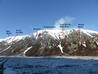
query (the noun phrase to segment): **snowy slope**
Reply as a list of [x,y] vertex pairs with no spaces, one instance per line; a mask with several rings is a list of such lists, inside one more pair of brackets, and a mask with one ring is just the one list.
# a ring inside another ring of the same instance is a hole
[[[39,34],[41,34],[46,31],[48,31],[46,32],[54,38],[58,38],[59,39],[58,35],[59,36],[63,36],[63,34],[66,35],[70,34],[73,30],[78,31],[78,29],[71,29],[63,30],[63,31],[60,29],[49,29],[45,30],[40,30],[36,32],[33,33],[34,37],[37,38]],[[22,36],[12,36],[2,39],[0,39],[0,42],[5,41],[8,43],[11,43],[13,41],[18,41],[25,38],[26,37],[31,35],[24,35]],[[93,37],[91,34],[91,33],[98,34],[98,32],[96,31],[89,30],[85,29],[81,29],[80,32],[82,32],[88,35],[89,36]]]
[[[60,38],[57,36],[61,36],[62,38],[62,36],[70,34],[73,30],[78,31],[79,29],[71,29],[63,30],[63,31],[60,29],[48,29],[46,30],[40,30],[34,33],[34,37],[37,38],[38,38],[38,35],[43,33],[43,32],[47,31],[48,34],[55,38],[59,38],[58,39]],[[91,37],[93,37],[91,34],[93,33],[98,35],[98,32],[96,31],[89,30],[85,29],[80,29],[80,33],[81,32],[82,32]]]
[[[53,54],[62,54],[67,55],[71,53],[72,54],[76,53],[77,52],[79,51],[77,50],[86,50],[85,52],[87,52],[91,50],[91,52],[89,52],[90,55],[93,50],[94,50],[93,56],[96,53],[97,54],[96,52],[98,48],[98,32],[90,30],[82,29],[78,30],[80,29],[67,29],[62,31],[61,29],[48,29],[46,30],[40,30],[31,34],[34,34],[32,35],[15,36],[11,36],[4,39],[0,39],[0,53],[1,53],[0,55],[22,55],[29,54],[29,53],[34,55],[36,52],[36,55],[43,55],[45,52],[46,54],[44,55],[50,54],[50,55]],[[49,51],[44,49],[50,49]],[[77,47],[79,47],[78,44],[80,45],[80,48]],[[87,49],[88,49],[90,50],[87,51]],[[79,40],[80,38],[80,42]],[[83,52],[84,55],[84,51]],[[82,55],[82,52],[81,53]],[[88,53],[87,54],[88,56]]]
[[14,40],[16,42],[22,39],[23,39],[29,35],[25,35],[23,36],[11,36],[4,39],[0,39],[0,42],[4,41],[8,43],[12,43]]

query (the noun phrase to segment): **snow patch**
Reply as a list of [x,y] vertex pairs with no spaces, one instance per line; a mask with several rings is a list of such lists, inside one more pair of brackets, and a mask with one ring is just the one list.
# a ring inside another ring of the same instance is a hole
[[33,46],[29,47],[24,51],[24,53],[25,55],[27,51],[29,51],[32,47]]
[[11,46],[8,46],[8,47],[0,52],[1,53],[9,49]]
[[0,39],[0,42],[4,41],[8,43],[12,43],[13,41],[17,41],[16,42],[20,40],[25,38],[26,37],[30,35],[25,35],[23,36],[11,36],[4,39]]
[[98,42],[95,43],[98,45]]
[[65,53],[63,52],[63,48],[60,43],[58,46],[60,49],[61,53]]

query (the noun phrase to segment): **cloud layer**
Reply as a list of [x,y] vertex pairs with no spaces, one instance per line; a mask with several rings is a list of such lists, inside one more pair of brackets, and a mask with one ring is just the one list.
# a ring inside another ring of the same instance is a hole
[[65,17],[58,19],[55,23],[55,27],[58,28],[59,28],[60,24],[70,24],[77,18],[66,16]]

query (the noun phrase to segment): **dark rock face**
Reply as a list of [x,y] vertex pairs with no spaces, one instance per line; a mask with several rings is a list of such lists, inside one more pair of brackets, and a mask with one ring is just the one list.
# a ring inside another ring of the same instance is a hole
[[43,49],[45,50],[34,49],[27,51],[25,55],[28,56],[54,56],[52,55],[57,56],[58,56],[62,55],[59,49],[59,48],[55,49]]

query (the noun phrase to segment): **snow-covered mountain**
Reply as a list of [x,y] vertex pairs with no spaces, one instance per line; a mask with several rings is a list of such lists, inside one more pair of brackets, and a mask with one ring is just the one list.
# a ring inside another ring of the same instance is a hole
[[50,55],[97,55],[98,51],[98,32],[84,29],[68,29],[64,30],[58,29],[49,29],[45,30],[40,30],[31,34],[31,35],[18,36],[14,36],[8,37],[4,39],[0,39],[0,55],[3,56],[1,55],[14,56],[12,55],[18,56],[22,56],[26,55],[29,56]]
[[[53,37],[56,38],[56,35],[58,38],[58,35],[62,35],[63,32],[65,36],[66,35],[70,34],[73,30],[77,32],[79,31],[79,29],[71,29],[63,30],[63,31],[60,29],[48,29],[46,30],[40,30],[34,33],[34,36],[37,37],[37,35],[42,33],[45,32],[45,31]],[[80,29],[80,33],[81,32],[82,32],[88,35],[89,36],[93,37],[92,33],[93,34],[98,34],[98,32],[90,30],[84,29]]]
[[4,39],[0,39],[0,42],[4,41],[8,43],[12,43],[14,40],[16,42],[20,40],[25,38],[26,37],[28,36],[26,35],[22,36],[11,36]]

